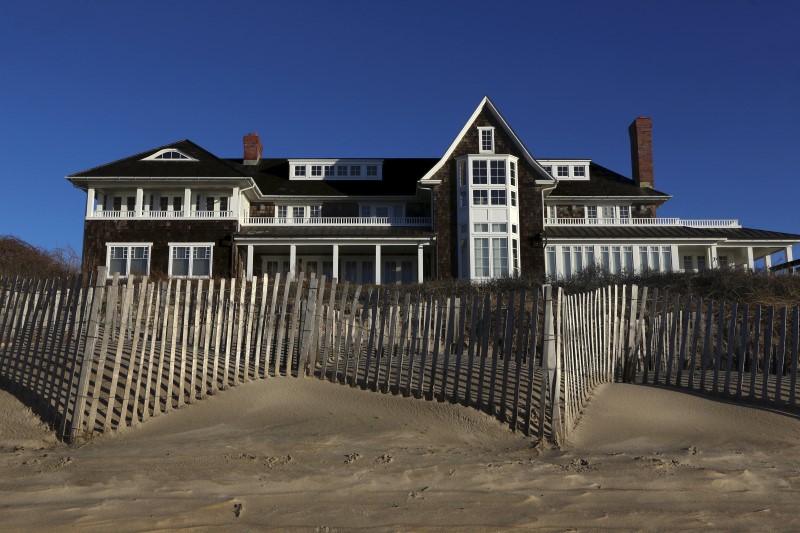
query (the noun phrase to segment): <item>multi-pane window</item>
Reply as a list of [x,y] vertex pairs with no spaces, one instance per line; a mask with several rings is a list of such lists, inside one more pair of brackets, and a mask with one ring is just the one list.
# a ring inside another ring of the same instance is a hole
[[512,267],[514,274],[518,273],[519,256],[518,245],[518,239],[512,239]]
[[569,167],[560,165],[558,166],[557,167],[557,176],[560,177],[569,177]]
[[586,206],[586,210],[587,218],[590,219],[597,219],[597,206],[593,205],[588,205]]
[[492,238],[492,260],[493,270],[492,275],[495,277],[503,277],[508,276],[508,238]]
[[182,203],[183,198],[179,196],[177,196],[172,199],[173,200],[172,204],[174,213],[175,212],[180,212],[182,211],[183,201]]
[[610,246],[600,246],[600,261],[601,265],[604,270],[608,271],[610,267]]
[[505,161],[501,160],[489,160],[490,172],[490,183],[494,185],[501,185],[506,183],[506,172]]
[[659,247],[657,246],[652,246],[650,250],[650,254],[651,262],[650,266],[653,270],[657,271],[661,270],[660,264],[661,264],[660,260]]
[[139,275],[141,276],[149,274],[149,267],[150,245],[122,244],[108,245],[108,275],[112,277],[114,273],[119,273],[120,277],[125,277],[129,275]]
[[556,251],[554,246],[547,246],[546,251],[546,275],[553,279],[557,277],[556,262]]
[[357,261],[345,261],[344,267],[345,275],[345,280],[353,283],[357,282]]
[[583,246],[573,246],[574,256],[574,262],[575,272],[581,272],[583,269]]
[[295,219],[301,219],[305,217],[305,207],[303,206],[293,206],[292,209],[292,217]]
[[625,269],[629,272],[633,271],[633,246],[623,246],[623,258],[624,262],[623,265]]
[[173,277],[210,277],[212,269],[212,246],[207,244],[170,244],[170,256],[169,275]]
[[473,231],[476,233],[485,233],[489,231],[489,224],[487,223],[474,223],[473,226]]
[[729,266],[729,262],[728,257],[727,255],[719,255],[717,258],[717,266],[720,268],[725,268]]
[[366,170],[366,175],[369,177],[373,177],[377,176],[377,165],[367,165]]
[[320,218],[322,214],[322,206],[320,205],[313,205],[311,206],[310,207],[310,218]]
[[670,246],[662,246],[662,251],[664,270],[667,271],[672,271],[672,251]]
[[220,211],[227,212],[228,210],[228,197],[224,196],[223,196],[219,198],[219,207]]
[[615,217],[615,207],[613,206],[602,206],[602,218],[607,219],[614,219]]
[[683,269],[688,272],[692,270],[693,268],[692,256],[688,255],[689,256],[683,256]]
[[586,261],[586,265],[589,266],[593,266],[595,263],[595,259],[594,246],[586,246],[585,249]]
[[305,177],[306,175],[306,166],[304,165],[299,165],[294,167],[294,176],[297,177]]
[[630,219],[630,206],[626,205],[622,205],[624,206],[619,206],[619,218],[625,220]]
[[552,176],[552,166],[550,165],[546,166],[543,166],[544,170],[550,175]]
[[322,264],[322,274],[329,280],[333,278],[333,262],[331,261],[323,261]]
[[506,190],[491,190],[491,205],[506,205],[507,199]]
[[488,190],[473,190],[473,205],[488,205]]
[[333,165],[324,165],[324,176],[326,177],[330,177],[334,176],[334,169]]
[[474,238],[474,277],[489,277],[490,273],[489,241],[488,238]]
[[171,150],[162,153],[153,157],[153,159],[164,160],[190,160],[190,158],[183,154],[175,150]]
[[311,165],[311,176],[314,177],[321,177],[322,175],[322,165]]
[[467,186],[467,181],[465,165],[465,161],[459,160],[457,163],[457,177],[459,186]]
[[573,169],[573,173],[574,177],[585,177],[585,167],[581,166],[575,166]]
[[361,166],[359,165],[351,165],[350,168],[350,175],[353,176],[361,176]]
[[705,256],[698,256],[696,257],[697,261],[697,270],[700,271],[704,271],[706,268],[706,260]]
[[619,273],[622,269],[622,265],[621,246],[612,246],[612,273]]
[[554,219],[558,218],[557,210],[557,206],[553,205],[548,205],[547,207],[546,205],[547,218]]
[[506,233],[507,231],[507,224],[505,223],[492,223],[491,226],[492,232],[501,233]]
[[468,203],[467,200],[468,196],[467,195],[467,191],[466,190],[462,191],[461,191],[459,195],[460,199],[460,207],[466,207]]
[[643,270],[649,269],[648,249],[647,246],[639,246],[640,260],[640,268]]
[[338,165],[337,164],[336,169],[337,176],[347,176],[348,174],[348,166],[346,165]]
[[568,246],[564,246],[562,249],[562,261],[563,271],[566,278],[572,274],[571,253],[571,248]]
[[493,128],[480,128],[480,152],[494,152],[494,132]]
[[515,191],[511,191],[510,193],[511,199],[511,204],[512,206],[516,206],[517,204],[517,196]]
[[476,185],[484,185],[488,183],[487,160],[472,160],[472,183]]
[[264,266],[265,272],[270,278],[274,279],[278,272],[279,265],[278,261],[265,261]]
[[277,207],[276,205],[277,213],[277,218],[284,219],[286,219],[288,215],[288,207],[284,205],[278,205]]
[[374,271],[374,263],[372,260],[362,261],[361,276],[361,282],[366,284],[375,282]]

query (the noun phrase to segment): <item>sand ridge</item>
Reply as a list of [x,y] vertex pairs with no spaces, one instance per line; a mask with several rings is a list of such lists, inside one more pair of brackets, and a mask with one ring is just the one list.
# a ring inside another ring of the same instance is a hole
[[273,378],[232,389],[133,428],[73,448],[54,441],[41,427],[13,445],[15,425],[34,423],[13,396],[0,394],[0,519],[8,530],[72,528],[83,531],[226,528],[318,531],[511,530],[583,528],[686,529],[701,526],[719,530],[750,528],[794,529],[797,488],[800,484],[800,423],[793,417],[656,388],[617,384],[600,386],[589,404],[571,440],[560,448],[538,445],[474,409],[372,393],[310,379]]

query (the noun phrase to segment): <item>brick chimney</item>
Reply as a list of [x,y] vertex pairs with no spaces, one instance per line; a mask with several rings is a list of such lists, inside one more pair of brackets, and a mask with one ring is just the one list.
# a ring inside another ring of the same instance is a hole
[[629,127],[630,142],[631,148],[632,176],[634,181],[638,186],[643,187],[654,188],[654,180],[652,150],[652,119],[645,117],[637,117]]
[[260,161],[262,153],[263,147],[262,143],[257,133],[250,133],[243,137],[244,150],[243,163],[246,165],[256,165]]

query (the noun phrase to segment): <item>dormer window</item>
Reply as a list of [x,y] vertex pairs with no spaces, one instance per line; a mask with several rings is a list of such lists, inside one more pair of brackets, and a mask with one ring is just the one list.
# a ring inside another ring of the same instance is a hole
[[561,165],[557,166],[557,177],[569,177],[569,166],[563,165],[564,166]]
[[585,177],[586,175],[586,170],[584,166],[575,166],[573,171],[574,173],[574,177],[578,178],[579,177]]
[[490,127],[482,127],[478,128],[479,132],[479,139],[480,143],[479,148],[480,148],[479,153],[494,153],[495,149],[494,136],[494,128]]
[[176,149],[162,149],[141,160],[145,161],[197,161],[197,160]]
[[305,177],[306,175],[306,166],[304,165],[299,165],[294,167],[294,176],[297,177]]

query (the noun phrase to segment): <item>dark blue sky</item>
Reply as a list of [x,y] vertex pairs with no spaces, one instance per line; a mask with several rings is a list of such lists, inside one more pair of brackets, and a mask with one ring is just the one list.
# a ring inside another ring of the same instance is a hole
[[187,137],[221,157],[241,157],[243,135],[253,130],[261,135],[267,157],[441,157],[484,94],[488,94],[535,157],[585,157],[630,176],[628,125],[638,114],[653,118],[656,187],[675,196],[658,214],[688,218],[738,218],[744,226],[800,233],[798,152],[800,148],[800,1],[585,1],[581,2],[435,1],[282,2],[232,1],[107,2],[79,1],[7,2],[0,13],[0,175],[6,192],[0,234],[13,234],[43,247],[70,245],[80,250],[85,196],[63,179],[66,175]]

